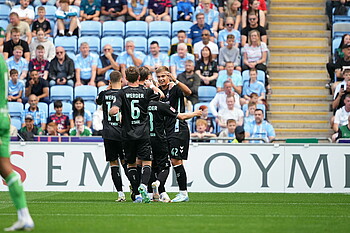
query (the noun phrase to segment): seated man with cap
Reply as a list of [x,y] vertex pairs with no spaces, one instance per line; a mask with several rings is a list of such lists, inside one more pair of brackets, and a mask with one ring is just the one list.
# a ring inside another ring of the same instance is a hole
[[34,139],[34,135],[42,135],[43,131],[41,128],[35,125],[34,124],[34,119],[33,115],[29,114],[28,113],[25,117],[25,121],[24,126],[20,129],[19,133],[20,137],[21,138],[26,141],[33,141]]

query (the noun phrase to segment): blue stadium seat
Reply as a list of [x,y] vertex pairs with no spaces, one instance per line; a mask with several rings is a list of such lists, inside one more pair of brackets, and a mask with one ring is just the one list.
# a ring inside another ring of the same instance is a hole
[[148,40],[148,45],[149,47],[152,41],[157,41],[159,44],[160,48],[160,52],[168,53],[168,52],[170,48],[170,41],[169,37],[161,36],[157,36],[153,37],[150,37]]
[[[261,82],[265,85],[265,72],[261,70],[257,70],[257,80]],[[250,77],[249,74],[249,70],[246,70],[242,72],[242,75],[243,83],[247,81],[249,81]]]
[[116,21],[107,21],[103,23],[102,28],[102,35],[103,37],[108,36],[116,36],[123,37],[124,39],[125,33],[125,26],[124,22]]
[[[66,115],[70,115],[69,114],[72,110],[72,104],[67,102],[62,102],[63,107],[62,108],[62,113]],[[49,116],[55,114],[54,103],[50,103],[49,108]]]
[[[43,102],[38,102],[38,105],[39,111],[43,111],[45,115],[45,118],[47,118],[49,113],[48,108],[48,104]],[[30,105],[28,104],[30,103],[26,103],[25,105],[25,109],[28,109]]]
[[93,102],[87,102],[84,104],[84,108],[89,111],[91,112],[92,115],[96,110],[97,107],[95,103]]
[[[51,21],[56,19],[55,14],[56,10],[57,10],[56,6],[46,5],[42,5],[45,9],[46,12],[45,17]],[[35,13],[37,17],[38,14],[38,10],[39,6],[38,6],[36,7],[35,8]],[[53,28],[52,29],[53,31]]]
[[125,34],[126,37],[135,36],[142,36],[147,38],[148,36],[148,23],[147,23],[144,21],[130,21],[126,23],[126,27]]
[[130,40],[134,42],[135,46],[135,50],[138,51],[140,51],[144,53],[147,53],[147,39],[144,37],[126,37],[124,41],[126,45],[126,42]]
[[124,51],[124,41],[122,37],[108,36],[101,38],[101,51],[106,44],[110,44],[112,47],[114,51],[114,53],[120,53]]
[[76,56],[76,54],[70,51],[66,52],[66,53],[69,57],[70,58],[74,61]]
[[79,49],[82,42],[86,42],[88,43],[90,48],[90,52],[93,52],[99,54],[101,50],[100,47],[100,38],[93,36],[83,36],[78,39],[78,47]]
[[67,51],[75,53],[77,52],[77,38],[74,36],[70,36],[72,37],[56,37],[55,39],[55,43],[54,43],[56,47],[58,46],[62,46],[66,51],[67,53]]
[[[22,6],[19,4],[18,4],[14,6],[13,5],[12,9],[19,8]],[[33,10],[35,10],[33,6],[32,5],[28,5],[28,9]],[[19,2],[19,1],[18,0],[18,2]]]
[[82,97],[84,101],[90,101],[94,102],[97,96],[97,88],[93,86],[85,85],[81,85],[83,86],[79,86],[75,87],[74,92],[74,98],[78,97]]
[[11,117],[11,125],[15,126],[17,129],[18,130],[22,129],[21,128],[21,119],[16,117]]
[[60,100],[63,102],[72,102],[73,100],[73,87],[72,87],[68,85],[55,85],[50,88],[50,99],[52,102],[56,100]]
[[21,114],[23,110],[23,104],[18,102],[8,102],[8,110],[11,117],[15,117],[20,118],[21,116]]
[[9,18],[9,16],[11,9],[8,5],[3,4],[1,5],[0,6],[0,20],[8,20]]
[[100,93],[102,91],[107,89],[108,85],[104,85],[106,86],[100,86],[98,89],[98,93]]
[[333,31],[332,38],[341,37],[342,35],[350,32],[350,22],[337,22],[333,24]]
[[198,91],[198,98],[200,102],[209,102],[213,99],[217,92],[216,88],[212,86],[199,86]]
[[[264,116],[265,119],[266,117],[266,108],[264,104],[257,104],[257,109],[259,109],[263,110]],[[244,104],[242,107],[242,111],[243,111],[245,117],[246,112],[248,109],[248,104]]]
[[10,23],[6,20],[0,20],[0,27],[2,27],[5,31],[7,27],[7,25]]
[[193,23],[189,21],[177,21],[172,23],[172,37],[176,37],[177,36],[177,32],[181,30],[185,31],[187,33],[193,25]]
[[156,36],[162,36],[171,37],[171,23],[166,21],[152,21],[151,23],[150,21],[148,33],[149,37]]
[[100,22],[94,21],[85,21],[81,22],[81,28],[80,33],[81,31],[81,36],[92,36],[101,37],[102,33],[102,26]]

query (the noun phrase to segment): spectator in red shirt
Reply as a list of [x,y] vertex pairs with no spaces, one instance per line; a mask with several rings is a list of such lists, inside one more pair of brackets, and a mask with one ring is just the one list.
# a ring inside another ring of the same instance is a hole
[[49,61],[44,59],[45,51],[45,49],[43,45],[37,45],[35,53],[36,53],[36,57],[30,60],[29,65],[29,71],[35,70],[38,71],[39,75],[39,77],[45,79],[43,80],[47,80],[49,71]]

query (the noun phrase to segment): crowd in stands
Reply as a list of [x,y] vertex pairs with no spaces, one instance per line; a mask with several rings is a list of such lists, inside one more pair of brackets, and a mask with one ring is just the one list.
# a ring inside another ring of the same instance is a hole
[[[24,107],[18,128],[21,133],[31,131],[35,134],[87,136],[100,133],[98,123],[92,124],[94,115],[98,119],[101,110],[95,106],[87,110],[84,105],[92,102],[77,95],[67,101],[53,101],[54,87],[62,86],[69,87],[76,93],[79,86],[92,86],[96,92],[107,87],[111,70],[120,70],[125,84],[125,69],[131,66],[146,67],[153,73],[149,76],[156,80],[155,71],[159,66],[168,66],[172,74],[190,89],[192,94],[186,97],[186,105],[188,112],[201,106],[204,116],[192,123],[193,137],[201,137],[245,135],[247,137],[256,137],[271,141],[275,136],[273,128],[266,120],[266,96],[271,93],[267,73],[268,53],[266,29],[267,21],[267,8],[265,0],[236,0],[220,1],[202,0],[198,2],[191,0],[121,0],[117,1],[93,0],[72,1],[68,0],[33,0],[20,0],[17,4],[14,0],[9,2],[12,8],[9,12],[7,26],[1,29],[2,35],[0,45],[9,68],[9,102],[22,103]],[[161,34],[161,39],[147,40],[149,32],[132,34],[133,39],[128,38],[128,32],[124,32],[127,24],[136,21],[149,25],[149,31],[154,22],[167,22],[174,30]],[[110,22],[123,23],[113,29],[122,31],[120,44],[111,42],[117,37],[113,33],[102,43],[104,36],[101,30]],[[88,22],[100,24],[100,30],[96,37],[98,42],[97,46],[82,35]],[[200,93],[204,90],[211,93],[208,99],[203,100]],[[72,107],[70,112],[62,113],[68,103]],[[243,137],[237,137],[237,140],[226,140],[225,142],[241,142]],[[47,110],[37,106],[43,103],[47,104]],[[168,42],[164,48],[163,40],[165,36]],[[179,28],[175,30],[175,23],[181,23]],[[146,38],[146,46],[139,45]]]

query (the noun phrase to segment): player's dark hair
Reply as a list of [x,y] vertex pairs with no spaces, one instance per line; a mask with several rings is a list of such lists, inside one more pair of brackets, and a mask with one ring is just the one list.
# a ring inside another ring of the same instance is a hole
[[186,34],[187,33],[183,30],[179,30],[177,33],[177,34],[184,33]]
[[57,99],[54,103],[54,108],[62,108],[63,104],[62,105],[62,101],[58,100]]
[[[85,114],[85,109],[84,111],[85,106],[83,98],[79,97],[78,97],[74,99],[73,102],[72,106],[73,114],[73,118],[75,121],[75,117],[79,115],[84,116]],[[81,102],[83,104],[83,108],[81,110],[77,110],[75,107],[75,103],[77,102]]]
[[152,45],[156,44],[159,48],[159,43],[157,41],[153,41],[149,44]]
[[127,68],[125,72],[127,81],[132,82],[130,83],[134,83],[138,80],[140,73],[138,68],[134,66],[129,66],[131,67]]
[[122,76],[120,72],[118,71],[112,71],[110,74],[110,81],[111,83],[115,83],[120,82]]
[[139,69],[140,75],[140,79],[138,80],[142,81],[147,80],[149,75],[151,75],[151,74],[150,70],[146,67],[140,67]]
[[[261,109],[257,109],[253,112],[261,111],[262,114],[264,114],[264,111]],[[350,96],[349,95],[349,97],[350,97]]]
[[11,69],[10,72],[10,76],[12,76],[14,74],[18,74],[18,71],[15,69]]

